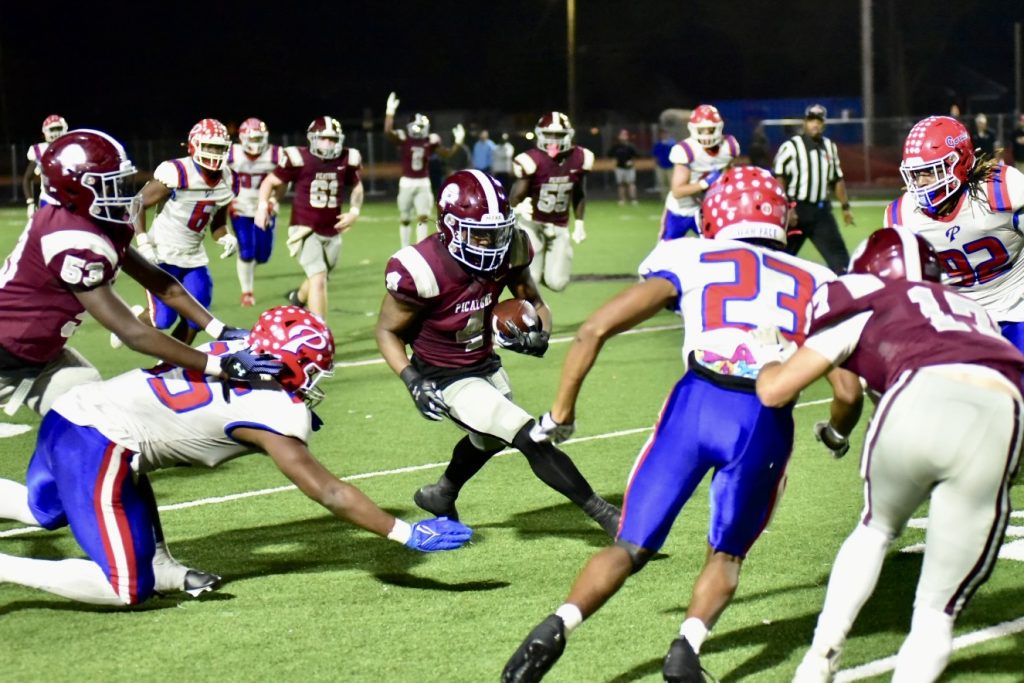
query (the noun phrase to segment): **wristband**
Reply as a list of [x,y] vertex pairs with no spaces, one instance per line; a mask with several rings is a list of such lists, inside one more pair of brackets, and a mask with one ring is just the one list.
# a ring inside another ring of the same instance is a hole
[[841,203],[841,209],[844,211],[850,210],[851,206],[849,202],[843,202],[845,203]]
[[359,216],[361,212],[361,207],[351,206],[349,210],[349,212],[357,217]]
[[35,200],[32,198],[27,198],[25,202],[27,206],[28,205],[33,205],[35,204]]
[[407,543],[412,534],[412,526],[408,523],[396,517],[395,520],[394,525],[391,530],[387,535],[387,539],[403,544]]
[[421,374],[410,364],[400,372],[399,377],[407,386],[420,379]]
[[574,229],[576,230],[580,230],[584,229],[585,224],[583,219],[575,219],[574,224]]
[[137,244],[141,246],[152,242],[147,232],[141,232],[136,235],[136,240]]
[[220,376],[222,372],[221,365],[221,359],[219,356],[211,355],[207,355],[207,360],[204,372],[207,375],[214,377]]
[[204,329],[208,335],[215,339],[219,338],[220,334],[224,331],[225,324],[216,318],[212,318],[210,322],[206,325]]
[[702,191],[706,191],[709,187],[709,185],[706,180],[702,179],[698,181],[698,185]]

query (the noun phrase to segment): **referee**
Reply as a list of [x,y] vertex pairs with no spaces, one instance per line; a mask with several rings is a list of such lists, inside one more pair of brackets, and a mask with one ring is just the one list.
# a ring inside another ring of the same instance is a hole
[[832,211],[828,188],[833,187],[836,198],[840,201],[845,225],[852,225],[853,221],[836,145],[823,135],[827,114],[826,108],[818,103],[806,108],[802,133],[783,142],[773,162],[773,173],[786,190],[790,200],[796,202],[795,216],[790,216],[787,252],[796,255],[808,237],[821,254],[829,268],[838,274],[845,272],[849,259],[849,254]]

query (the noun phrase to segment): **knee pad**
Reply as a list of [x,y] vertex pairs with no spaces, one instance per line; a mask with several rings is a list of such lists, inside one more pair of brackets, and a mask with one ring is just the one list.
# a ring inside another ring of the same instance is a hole
[[626,551],[630,558],[632,563],[632,574],[638,573],[644,567],[654,554],[653,552],[630,542],[618,538],[613,545]]

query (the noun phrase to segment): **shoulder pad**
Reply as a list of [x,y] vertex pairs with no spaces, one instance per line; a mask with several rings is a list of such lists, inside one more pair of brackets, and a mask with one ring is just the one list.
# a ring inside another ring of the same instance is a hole
[[594,153],[590,150],[584,147],[580,147],[583,154],[582,166],[583,170],[589,171],[593,168],[595,157]]
[[347,161],[348,165],[353,167],[357,167],[361,166],[362,161],[360,152],[354,148],[349,148],[348,151]]
[[516,178],[530,176],[536,173],[537,165],[535,161],[527,151],[514,156],[514,167],[516,171]]

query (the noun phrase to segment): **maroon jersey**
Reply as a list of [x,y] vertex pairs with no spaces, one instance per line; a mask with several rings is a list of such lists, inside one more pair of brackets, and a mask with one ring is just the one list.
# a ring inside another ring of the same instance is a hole
[[402,177],[413,178],[429,178],[429,167],[428,160],[440,144],[441,140],[437,134],[431,133],[425,138],[410,138],[404,130],[396,131],[400,141],[400,150],[401,172]]
[[91,290],[111,282],[118,272],[134,233],[129,225],[106,222],[102,228],[92,221],[54,205],[47,205],[36,213],[0,270],[0,346],[12,354],[31,363],[43,364],[57,357],[81,321],[85,310],[73,292]]
[[431,365],[443,368],[464,368],[484,363],[493,353],[491,314],[503,289],[528,267],[533,257],[527,235],[522,230],[515,230],[505,263],[496,271],[485,276],[465,268],[449,254],[438,232],[417,244],[401,249],[389,261],[386,267],[386,285],[389,293],[397,299],[423,309],[420,325],[410,343],[416,356]]
[[545,152],[535,147],[515,156],[513,168],[516,178],[529,178],[529,187],[528,194],[532,202],[532,219],[537,222],[550,223],[559,226],[567,226],[572,202],[573,189],[593,167],[594,157],[592,152],[583,147],[575,146],[566,153],[553,159]]
[[291,217],[291,225],[308,226],[318,235],[333,236],[340,232],[334,227],[342,210],[344,189],[354,187],[360,182],[361,156],[357,150],[345,147],[337,159],[327,160],[316,157],[305,147],[289,147],[284,149],[281,165],[272,172],[282,181],[294,183],[295,196]]
[[[872,390],[884,394],[905,371],[941,364],[974,364],[997,370],[1019,388],[1024,367],[1024,356],[1001,334],[998,326],[980,305],[948,288],[935,283],[898,280],[882,280],[872,275],[842,275],[838,280],[822,285],[814,295],[812,320],[807,345],[818,350],[820,345],[812,338],[816,334],[866,312],[870,313],[857,339],[843,333],[843,343],[856,345],[842,365],[865,379]],[[850,322],[851,336],[856,337],[858,328]]]

